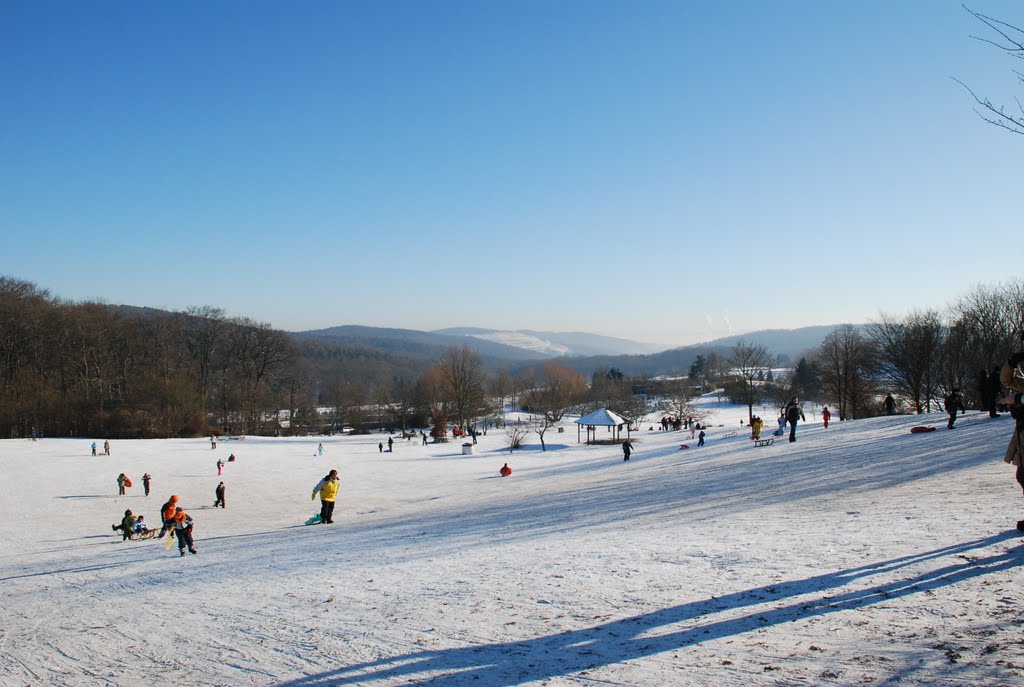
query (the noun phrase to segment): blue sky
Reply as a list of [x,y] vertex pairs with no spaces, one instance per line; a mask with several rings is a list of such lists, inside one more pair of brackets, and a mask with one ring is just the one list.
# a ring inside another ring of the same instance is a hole
[[[0,273],[29,280],[64,298],[177,309],[209,304],[289,330],[356,324],[427,329],[454,326],[590,331],[657,343],[684,344],[748,330],[861,321],[924,307],[941,308],[977,283],[992,284],[1021,274],[1019,162],[1024,139],[981,122],[955,76],[997,102],[1014,103],[1018,62],[969,36],[990,36],[955,0],[647,2],[398,2],[0,2]],[[1024,27],[1024,3],[986,0],[970,7]]]

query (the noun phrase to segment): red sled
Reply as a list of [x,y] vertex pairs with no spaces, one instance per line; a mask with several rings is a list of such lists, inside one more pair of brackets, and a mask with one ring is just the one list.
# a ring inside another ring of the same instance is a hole
[[933,426],[915,426],[910,429],[910,432],[914,434],[925,433],[934,431],[937,429]]
[[129,488],[132,487],[132,483],[130,479],[126,477],[124,481],[124,485]]
[[680,446],[680,450],[682,450],[689,449],[689,445],[687,444],[681,444]]

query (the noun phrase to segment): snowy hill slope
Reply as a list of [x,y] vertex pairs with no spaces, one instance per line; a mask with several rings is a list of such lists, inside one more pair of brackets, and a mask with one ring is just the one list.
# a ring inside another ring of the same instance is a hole
[[[424,446],[396,439],[394,454],[377,452],[382,435],[323,438],[325,456],[314,457],[318,439],[245,439],[241,441],[165,440],[114,443],[112,457],[89,457],[88,440],[0,441],[0,465],[8,487],[0,501],[0,584],[0,685],[269,685],[290,686],[435,684],[440,685],[743,685],[883,683],[1009,685],[1024,679],[1022,545],[1013,522],[1024,516],[1024,500],[1001,458],[1012,422],[969,413],[951,430],[910,436],[908,427],[945,416],[885,418],[798,428],[798,441],[754,449],[737,424],[742,411],[723,406],[703,448],[694,448],[688,432],[639,432],[633,460],[624,464],[618,447],[577,445],[575,425],[545,435],[550,451],[532,447],[509,456],[500,430],[481,437],[474,456],[462,455],[459,443]],[[197,556],[180,557],[158,541],[122,542],[109,529],[127,507],[153,521],[169,493],[176,493],[196,520]],[[301,526],[319,506],[308,496],[317,479],[336,466],[343,478],[335,525]],[[116,497],[115,476],[123,470],[137,482],[128,496]],[[213,488],[222,478],[227,485],[227,510],[212,509]],[[239,457],[217,478],[214,462],[232,452]],[[154,474],[154,495],[141,497],[142,472]],[[515,474],[501,479],[496,470],[507,460]]]

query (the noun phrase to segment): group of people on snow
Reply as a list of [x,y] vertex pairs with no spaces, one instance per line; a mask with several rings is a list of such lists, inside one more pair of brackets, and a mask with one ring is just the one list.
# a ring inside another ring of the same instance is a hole
[[112,525],[112,530],[116,532],[118,531],[122,532],[123,541],[128,539],[134,534],[143,534],[149,531],[143,515],[135,516],[130,509],[126,509],[123,517],[120,523]]

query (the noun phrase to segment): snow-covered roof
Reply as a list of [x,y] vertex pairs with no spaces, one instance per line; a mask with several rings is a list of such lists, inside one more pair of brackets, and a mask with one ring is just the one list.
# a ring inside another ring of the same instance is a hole
[[577,424],[589,426],[616,426],[628,422],[617,414],[604,408],[599,408],[575,421]]

